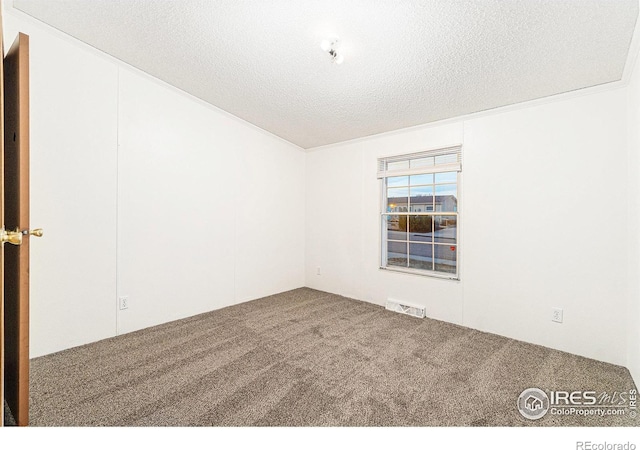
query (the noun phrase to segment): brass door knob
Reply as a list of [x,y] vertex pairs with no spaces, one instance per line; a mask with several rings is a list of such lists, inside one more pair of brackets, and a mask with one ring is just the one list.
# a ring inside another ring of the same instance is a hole
[[19,230],[13,231],[8,231],[3,228],[0,231],[0,244],[9,243],[18,246],[22,244],[22,232],[18,231]]
[[42,237],[44,232],[43,233],[43,229],[39,228],[37,229],[29,230],[28,233],[29,235],[37,237]]

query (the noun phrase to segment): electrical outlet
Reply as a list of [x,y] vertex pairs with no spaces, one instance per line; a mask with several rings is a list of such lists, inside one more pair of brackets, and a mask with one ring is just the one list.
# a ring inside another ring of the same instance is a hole
[[128,297],[126,296],[121,296],[123,297],[119,297],[119,309],[121,310],[128,309],[129,301]]
[[554,322],[561,323],[563,322],[563,309],[559,308],[552,308],[552,319],[550,319]]
[[321,275],[321,268],[319,267],[317,267],[316,275],[317,273],[317,275]]

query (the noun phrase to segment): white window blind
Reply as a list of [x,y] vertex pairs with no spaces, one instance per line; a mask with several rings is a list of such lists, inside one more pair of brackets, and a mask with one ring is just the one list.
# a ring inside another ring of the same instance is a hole
[[380,178],[429,173],[453,171],[461,171],[461,146],[455,146],[406,155],[401,155],[382,158],[378,159],[378,168],[377,177]]

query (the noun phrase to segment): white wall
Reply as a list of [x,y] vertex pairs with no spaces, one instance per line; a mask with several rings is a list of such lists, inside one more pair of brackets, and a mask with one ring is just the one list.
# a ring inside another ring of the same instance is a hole
[[31,355],[36,356],[112,336],[115,332],[116,256],[116,199],[117,69],[113,64],[80,47],[71,45],[53,34],[4,14],[4,49],[8,49],[19,31],[30,35],[31,193],[31,223],[33,227],[44,227],[44,238],[31,240],[31,308],[30,313]]
[[628,166],[627,164],[629,203],[629,221],[628,270],[629,292],[627,316],[628,320],[627,345],[627,365],[635,380],[637,385],[640,385],[640,65],[636,62],[628,88]]
[[[625,89],[620,89],[518,109],[402,131],[317,149],[307,156],[307,223],[306,276],[308,286],[381,304],[389,297],[423,305],[430,317],[618,364],[626,364],[625,335],[627,202]],[[463,161],[461,203],[460,282],[379,270],[379,220],[380,186],[376,178],[376,158],[463,143]],[[551,307],[564,308],[564,324],[556,324],[551,321]]]
[[[34,357],[217,308],[304,286],[304,189],[305,155],[299,148],[166,85],[21,14],[4,11],[6,48],[19,30],[31,36],[31,185],[32,225],[44,227],[46,236],[31,245],[31,356]],[[129,309],[118,311],[117,296],[129,296]]]
[[[464,323],[471,327],[618,364],[626,364],[625,340],[626,276],[627,196],[624,163],[626,159],[625,89],[612,91],[471,120],[465,123],[465,169],[464,263],[465,283]],[[560,325],[550,321],[552,307],[564,308],[564,323]]]
[[209,107],[200,104],[141,75],[122,69],[120,73],[118,179],[118,294],[128,296],[130,308],[118,312],[118,332],[126,332],[299,287],[304,286],[304,230],[303,224],[304,198],[303,185],[305,154],[296,148]]

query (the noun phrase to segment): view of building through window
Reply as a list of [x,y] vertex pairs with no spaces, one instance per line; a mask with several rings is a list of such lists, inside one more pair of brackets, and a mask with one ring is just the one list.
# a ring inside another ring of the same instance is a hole
[[[383,177],[384,210],[382,214],[383,239],[382,258],[383,267],[424,271],[428,273],[457,274],[458,244],[458,170],[451,170],[450,164],[442,164],[442,172],[438,172],[438,165],[434,162],[430,165],[421,164],[425,173],[421,173],[419,168],[411,167],[412,159],[407,160],[405,165],[395,171],[389,170],[385,173],[391,176],[395,172],[407,172],[411,174]],[[387,163],[386,169],[394,163],[398,167],[398,162]],[[451,159],[447,157],[446,162],[450,163]],[[427,158],[421,157],[420,162]]]

